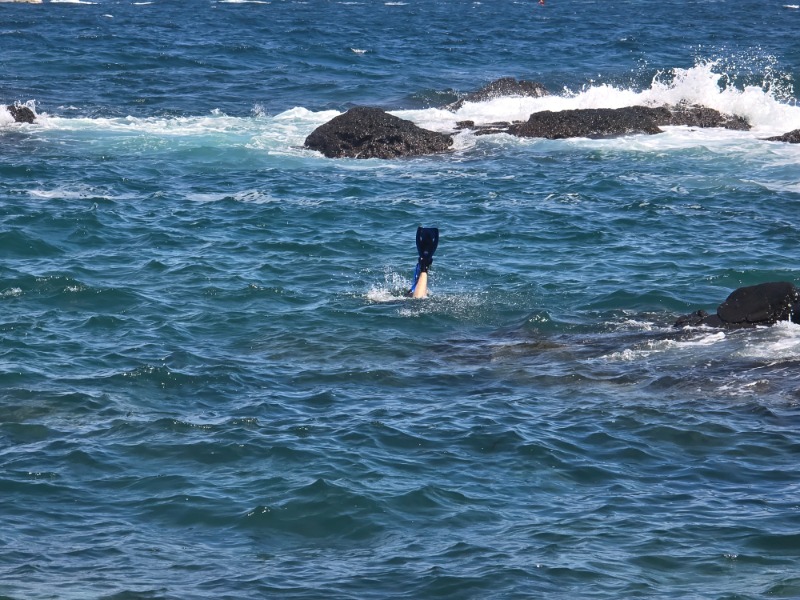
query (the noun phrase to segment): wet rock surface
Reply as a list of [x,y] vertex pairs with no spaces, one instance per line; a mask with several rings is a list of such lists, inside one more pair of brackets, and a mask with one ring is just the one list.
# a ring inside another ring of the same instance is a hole
[[467,102],[480,102],[494,99],[500,97],[532,97],[536,98],[548,95],[548,93],[544,85],[538,82],[522,80],[516,80],[515,78],[505,77],[491,82],[477,91],[469,94],[455,102],[443,107],[448,110],[455,111],[459,109]]
[[521,137],[538,137],[550,139],[560,139],[577,137],[596,138],[607,138],[638,134],[653,134],[663,133],[662,126],[720,127],[737,130],[747,130],[751,127],[744,118],[724,114],[707,107],[682,105],[657,107],[635,106],[614,109],[575,109],[560,111],[542,111],[531,114],[527,122],[476,124],[472,121],[459,122],[456,128],[473,130],[477,136],[498,133],[507,133]]
[[33,110],[26,106],[15,104],[6,107],[9,112],[15,120],[15,122],[22,123],[27,123],[31,124],[35,122],[36,116]]
[[782,135],[766,138],[766,141],[773,141],[791,143],[800,143],[800,129],[796,129]]
[[749,122],[742,117],[726,114],[704,106],[688,105],[680,105],[663,107],[669,113],[665,121],[659,121],[659,125],[672,125],[677,126],[681,125],[701,128],[718,127],[733,130],[748,131],[751,127]]
[[396,117],[379,108],[369,107],[356,107],[322,125],[313,131],[305,140],[305,147],[318,151],[330,158],[381,158],[386,159],[433,154],[448,151],[453,143],[452,136],[427,130],[419,127],[410,121]]
[[800,324],[800,291],[791,282],[772,282],[739,288],[730,294],[726,300],[717,308],[716,315],[700,310],[681,317],[675,322],[675,327],[701,326],[735,328],[772,325],[781,321],[792,321]]
[[658,126],[657,112],[663,110],[639,106],[616,109],[579,109],[560,111],[544,111],[531,114],[527,122],[519,124],[512,124],[507,131],[511,134],[520,137],[534,137],[550,139],[560,139],[576,137],[593,138],[604,138],[635,134],[655,134],[663,132]]

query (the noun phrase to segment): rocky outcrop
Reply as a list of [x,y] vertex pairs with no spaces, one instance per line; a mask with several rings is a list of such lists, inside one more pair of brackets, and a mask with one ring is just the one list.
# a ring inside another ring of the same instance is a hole
[[653,134],[662,133],[661,126],[680,125],[696,127],[720,127],[738,130],[748,130],[751,125],[743,118],[724,114],[707,107],[687,105],[657,107],[635,106],[616,109],[576,109],[560,111],[543,111],[531,114],[526,122],[477,124],[469,120],[457,123],[457,129],[472,129],[477,136],[498,133],[507,133],[521,137],[539,137],[551,139],[559,139],[576,137],[605,138],[637,134]]
[[664,107],[669,114],[663,121],[659,120],[659,125],[680,125],[703,128],[718,127],[733,130],[748,131],[751,127],[747,120],[738,116],[721,113],[717,110],[702,106],[679,104],[681,105]]
[[322,125],[313,131],[305,140],[305,147],[318,151],[330,158],[381,158],[386,159],[433,154],[448,151],[453,142],[451,135],[431,131],[421,128],[410,121],[391,115],[379,108],[367,107],[356,107]]
[[32,109],[26,106],[18,104],[14,104],[6,107],[9,112],[15,120],[15,122],[33,124],[35,121],[36,116]]
[[680,317],[675,323],[675,327],[700,326],[736,328],[772,325],[780,321],[792,321],[800,324],[800,291],[791,282],[771,282],[762,284],[740,288],[731,293],[725,301],[717,309],[716,314],[711,315],[701,310]]
[[[707,107],[683,104],[656,107],[634,106],[612,109],[606,108],[535,112],[525,121],[485,123],[477,124],[473,121],[462,121],[457,123],[455,130],[469,129],[478,135],[505,133],[521,137],[559,139],[579,137],[597,139],[643,134],[650,135],[662,133],[662,126],[718,127],[736,130],[750,130],[750,125],[744,118],[726,114]],[[422,129],[411,122],[393,116],[378,108],[357,107],[319,127],[306,138],[305,147],[322,152],[326,157],[391,158],[423,155],[447,151],[454,143],[450,135]],[[541,97],[548,94],[541,83],[510,78],[501,78],[444,108],[457,111],[465,102],[478,102],[500,97]]]
[[544,96],[549,93],[541,83],[523,80],[517,80],[510,77],[506,77],[493,81],[475,92],[469,94],[455,102],[443,107],[447,110],[455,111],[461,108],[466,102],[480,102],[494,99],[500,97],[532,97],[536,98]]
[[560,139],[576,137],[593,138],[605,138],[636,134],[654,134],[661,133],[656,115],[661,110],[642,106],[635,106],[617,109],[576,109],[560,111],[544,111],[531,114],[528,121],[518,124],[511,124],[507,133],[520,137],[532,137],[552,139]]
[[476,136],[503,133],[509,133],[509,129],[512,124],[522,124],[522,121],[517,121],[513,123],[509,122],[500,122],[477,124],[474,121],[469,120],[465,121],[456,122],[456,130],[460,130],[467,129],[473,131]]
[[767,138],[766,137],[766,141],[774,141],[792,143],[800,143],[800,129],[796,129],[780,136],[775,136]]

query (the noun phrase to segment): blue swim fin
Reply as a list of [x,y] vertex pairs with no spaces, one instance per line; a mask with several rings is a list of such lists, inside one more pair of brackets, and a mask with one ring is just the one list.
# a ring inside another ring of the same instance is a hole
[[417,284],[420,274],[424,272],[427,272],[433,261],[433,255],[438,246],[439,236],[439,232],[438,228],[428,228],[418,227],[416,235],[416,245],[419,257],[415,269],[413,283],[409,292],[409,296],[413,294]]

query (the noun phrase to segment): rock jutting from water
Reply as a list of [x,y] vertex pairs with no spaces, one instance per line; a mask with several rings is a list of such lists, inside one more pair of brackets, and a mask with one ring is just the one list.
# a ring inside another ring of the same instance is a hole
[[667,111],[668,115],[664,121],[659,120],[659,125],[688,126],[692,127],[707,128],[719,127],[731,130],[748,131],[751,127],[748,121],[743,117],[722,113],[709,107],[685,104],[680,104],[672,106],[666,106],[662,108]]
[[768,141],[774,141],[790,143],[795,144],[800,142],[800,129],[796,129],[782,135],[765,138],[767,142]]
[[13,104],[5,107],[17,123],[27,123],[31,124],[35,122],[36,115],[32,109],[24,105],[17,104]]
[[466,102],[481,102],[501,97],[532,97],[536,98],[548,95],[547,91],[543,84],[533,81],[519,80],[509,77],[505,77],[493,81],[481,88],[477,91],[469,94],[457,101],[442,107],[450,111],[456,111],[462,107]]
[[[581,138],[601,139],[632,135],[654,135],[663,132],[663,126],[718,127],[736,130],[749,130],[750,126],[746,119],[738,116],[725,114],[708,107],[682,103],[655,107],[635,106],[616,108],[571,109],[559,111],[541,111],[530,114],[527,121],[480,123],[471,120],[459,121],[455,127],[455,132],[467,129],[478,135],[506,133],[519,137],[552,139]],[[394,116],[381,109],[372,107],[356,107],[315,129],[305,140],[305,147],[320,152],[330,158],[379,158],[386,159],[425,155],[448,151],[453,143],[452,135],[420,128],[412,122]],[[467,102],[480,102],[502,97],[528,97],[539,98],[549,94],[541,83],[506,77],[493,81],[480,89],[443,108],[455,112]]]
[[596,139],[636,134],[654,134],[661,133],[655,113],[659,110],[642,106],[635,106],[616,109],[601,108],[597,109],[573,109],[561,111],[542,111],[531,114],[528,121],[508,126],[508,133],[520,137],[530,137],[556,139],[579,137]]
[[700,326],[738,328],[773,325],[781,321],[790,321],[800,324],[800,291],[791,282],[771,282],[736,289],[717,309],[716,314],[709,314],[705,311],[699,310],[681,317],[675,323],[675,327]]
[[381,158],[385,159],[433,154],[448,151],[454,142],[451,135],[427,130],[419,127],[412,122],[389,114],[380,108],[368,107],[355,107],[315,129],[305,140],[305,147],[320,152],[329,158]]
[[538,137],[550,139],[560,139],[576,137],[597,138],[606,138],[637,134],[651,135],[662,133],[661,126],[719,127],[736,130],[747,130],[751,127],[746,120],[740,117],[725,114],[707,107],[690,105],[656,107],[636,106],[613,109],[574,109],[559,111],[542,111],[531,114],[527,122],[476,124],[472,121],[457,122],[457,129],[471,129],[477,136],[498,133],[507,133],[520,137]]

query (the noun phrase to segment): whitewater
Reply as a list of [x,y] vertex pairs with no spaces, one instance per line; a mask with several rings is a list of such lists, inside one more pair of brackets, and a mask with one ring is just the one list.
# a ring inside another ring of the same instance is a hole
[[[435,108],[407,110],[387,108],[388,112],[431,130],[450,133],[456,131],[458,122],[472,121],[479,125],[500,122],[525,121],[534,112],[635,106],[692,105],[709,107],[723,113],[745,118],[752,127],[748,134],[718,131],[690,132],[694,137],[705,136],[712,140],[726,134],[732,136],[730,140],[769,137],[800,128],[800,108],[792,101],[793,87],[773,75],[764,79],[760,85],[748,85],[742,91],[729,84],[730,75],[719,70],[719,61],[703,61],[688,69],[673,68],[668,74],[659,72],[645,90],[620,88],[606,84],[588,86],[579,92],[565,89],[540,98],[522,97],[503,97],[481,102],[468,102],[457,111]],[[339,115],[341,111],[317,111],[296,107],[271,116],[258,105],[252,108],[251,117],[230,117],[218,109],[211,110],[207,116],[170,118],[77,118],[39,113],[34,131],[73,132],[97,131],[108,135],[161,137],[167,140],[190,139],[203,136],[220,136],[219,143],[262,150],[289,152],[302,148],[305,138],[313,129]],[[455,149],[464,150],[475,145],[474,135],[467,131],[461,134]],[[14,123],[13,117],[5,107],[0,107],[0,124],[8,126]],[[28,100],[25,105],[36,111],[36,100]]]

